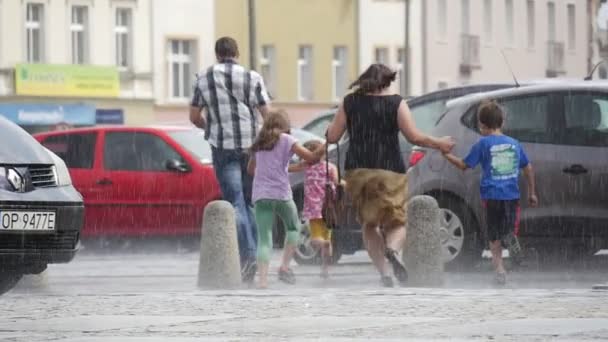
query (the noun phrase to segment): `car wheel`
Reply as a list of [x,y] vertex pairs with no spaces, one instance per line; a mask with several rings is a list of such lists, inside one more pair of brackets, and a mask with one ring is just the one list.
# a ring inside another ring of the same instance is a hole
[[312,241],[310,235],[310,231],[307,225],[302,225],[300,232],[300,237],[298,241],[297,248],[294,256],[294,260],[300,265],[316,265],[321,263],[320,252],[312,245]]
[[[303,225],[300,233],[300,237],[294,258],[295,261],[300,265],[320,265],[322,262],[320,252],[312,246],[312,241],[310,237],[310,232],[307,225]],[[340,259],[342,255],[341,251],[337,249],[335,242],[333,239],[333,254],[331,260],[331,264],[336,264]]]
[[18,272],[0,272],[0,295],[5,293],[9,291],[14,287],[16,286],[19,281],[20,281],[23,275],[22,273]]
[[447,269],[460,268],[468,268],[472,266],[480,260],[482,249],[480,242],[479,227],[477,222],[468,208],[462,201],[449,196],[442,195],[437,198],[440,210],[440,236],[442,248],[442,257]]

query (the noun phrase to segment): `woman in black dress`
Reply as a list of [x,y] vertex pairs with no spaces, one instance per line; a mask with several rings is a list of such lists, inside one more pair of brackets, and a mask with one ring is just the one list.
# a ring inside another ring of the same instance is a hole
[[393,279],[389,274],[386,259],[391,263],[394,275],[401,284],[407,282],[407,273],[398,256],[405,243],[406,235],[406,217],[407,183],[406,170],[399,145],[400,132],[413,144],[448,152],[454,147],[454,141],[451,137],[436,138],[423,134],[416,127],[407,104],[402,97],[391,92],[389,87],[396,77],[396,73],[383,64],[373,64],[349,87],[355,91],[344,98],[334,119],[327,129],[327,143],[337,143],[346,131],[349,136],[349,149],[346,156],[345,167],[346,190],[350,196],[357,211],[358,219],[362,226],[364,243],[370,257],[380,273],[383,286],[393,287]]

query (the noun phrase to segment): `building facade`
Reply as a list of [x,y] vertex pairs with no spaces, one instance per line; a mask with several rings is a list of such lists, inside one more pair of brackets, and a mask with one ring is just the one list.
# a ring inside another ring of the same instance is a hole
[[[484,82],[511,82],[512,77],[506,58],[516,76],[523,80],[538,79],[550,77],[583,78],[597,59],[593,46],[593,9],[598,0],[409,0],[409,58],[408,95],[417,95],[447,87]],[[372,62],[381,62],[391,66],[401,75],[400,84],[394,89],[403,93],[405,78],[403,67],[406,62],[405,43],[405,0],[360,0],[359,24],[360,72]]]
[[[325,110],[336,103],[346,92],[348,85],[356,77],[359,67],[359,60],[357,30],[358,2],[349,0],[311,0],[307,1],[289,0],[257,0],[255,9],[256,15],[256,70],[262,74],[276,105],[288,109],[295,124],[300,123],[314,113]],[[239,0],[223,0],[217,2],[216,19],[217,37],[228,35],[237,39],[240,47],[242,65],[249,65],[249,19],[247,1]]]
[[187,109],[191,98],[195,74],[211,65],[215,62],[214,46],[215,40],[215,24],[214,20],[215,0],[151,0],[153,4],[152,11],[152,59],[154,74],[155,121],[161,123],[188,123]]
[[[55,124],[72,124],[71,122],[55,122],[75,115],[64,115],[63,108],[75,104],[85,103],[84,108],[92,108],[98,113],[82,113],[82,117],[94,117],[93,122],[87,120],[86,124],[95,124],[97,115],[101,122],[130,123],[148,122],[152,119],[153,95],[150,2],[139,0],[26,0],[20,1],[0,0],[0,101],[5,107],[0,107],[0,111],[20,113],[19,106],[38,106],[38,113],[50,112],[54,115],[40,115],[42,119],[36,120],[34,115],[21,115],[32,120],[19,123],[35,131],[51,127]],[[85,122],[73,123],[82,126]]]
[[[195,73],[201,68],[214,62],[213,45],[215,35],[214,12],[215,0],[0,0],[0,113],[13,119],[30,131],[51,129],[56,125],[90,125],[98,123],[141,124],[156,122],[187,122],[187,106],[191,93]],[[20,121],[19,113],[26,117],[30,121]],[[26,115],[32,111],[39,114],[39,119],[34,115]],[[76,116],[87,119],[75,120]]]
[[590,1],[569,0],[410,0],[418,5],[419,14],[424,19],[420,30],[423,34],[421,44],[414,49],[422,49],[422,63],[413,62],[412,67],[421,69],[423,74],[421,88],[422,92],[463,84],[512,80],[512,75],[503,57],[503,52],[519,80],[551,77],[582,78],[587,75],[592,58],[590,31],[591,27]]

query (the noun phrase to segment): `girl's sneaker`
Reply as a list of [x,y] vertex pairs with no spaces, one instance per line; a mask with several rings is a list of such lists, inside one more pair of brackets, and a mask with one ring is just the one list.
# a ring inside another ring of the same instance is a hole
[[283,282],[292,285],[296,283],[296,280],[295,275],[291,269],[284,270],[280,269],[279,268],[278,275],[278,279]]

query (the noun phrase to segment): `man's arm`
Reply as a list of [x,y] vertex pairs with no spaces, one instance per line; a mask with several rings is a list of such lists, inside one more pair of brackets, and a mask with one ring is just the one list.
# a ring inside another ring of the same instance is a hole
[[270,105],[271,101],[270,96],[266,88],[263,78],[259,74],[255,73],[255,77],[258,81],[255,87],[255,95],[254,93],[255,101],[255,105],[258,109],[264,121],[267,118],[271,109]]
[[253,155],[251,155],[248,162],[247,168],[247,172],[252,176],[255,174],[256,163],[255,159]]
[[190,122],[200,129],[206,129],[207,123],[204,115],[204,111],[206,107],[206,101],[205,101],[201,90],[199,86],[199,77],[197,73],[194,83],[192,87],[192,91],[193,95],[190,104],[189,116]]
[[530,206],[534,207],[538,206],[538,199],[536,193],[534,172],[531,164],[529,163],[523,170],[524,175],[526,179],[528,187],[528,198]]
[[457,157],[450,153],[446,153],[448,154],[444,154],[444,157],[452,164],[459,169],[464,171],[464,170],[468,169],[468,167],[464,161],[460,158]]
[[269,103],[264,105],[258,107],[258,108],[263,120],[265,121],[269,115],[269,114],[271,110]]
[[190,122],[200,129],[206,129],[207,122],[203,114],[204,114],[204,108],[194,107],[196,106],[191,106],[190,109]]

